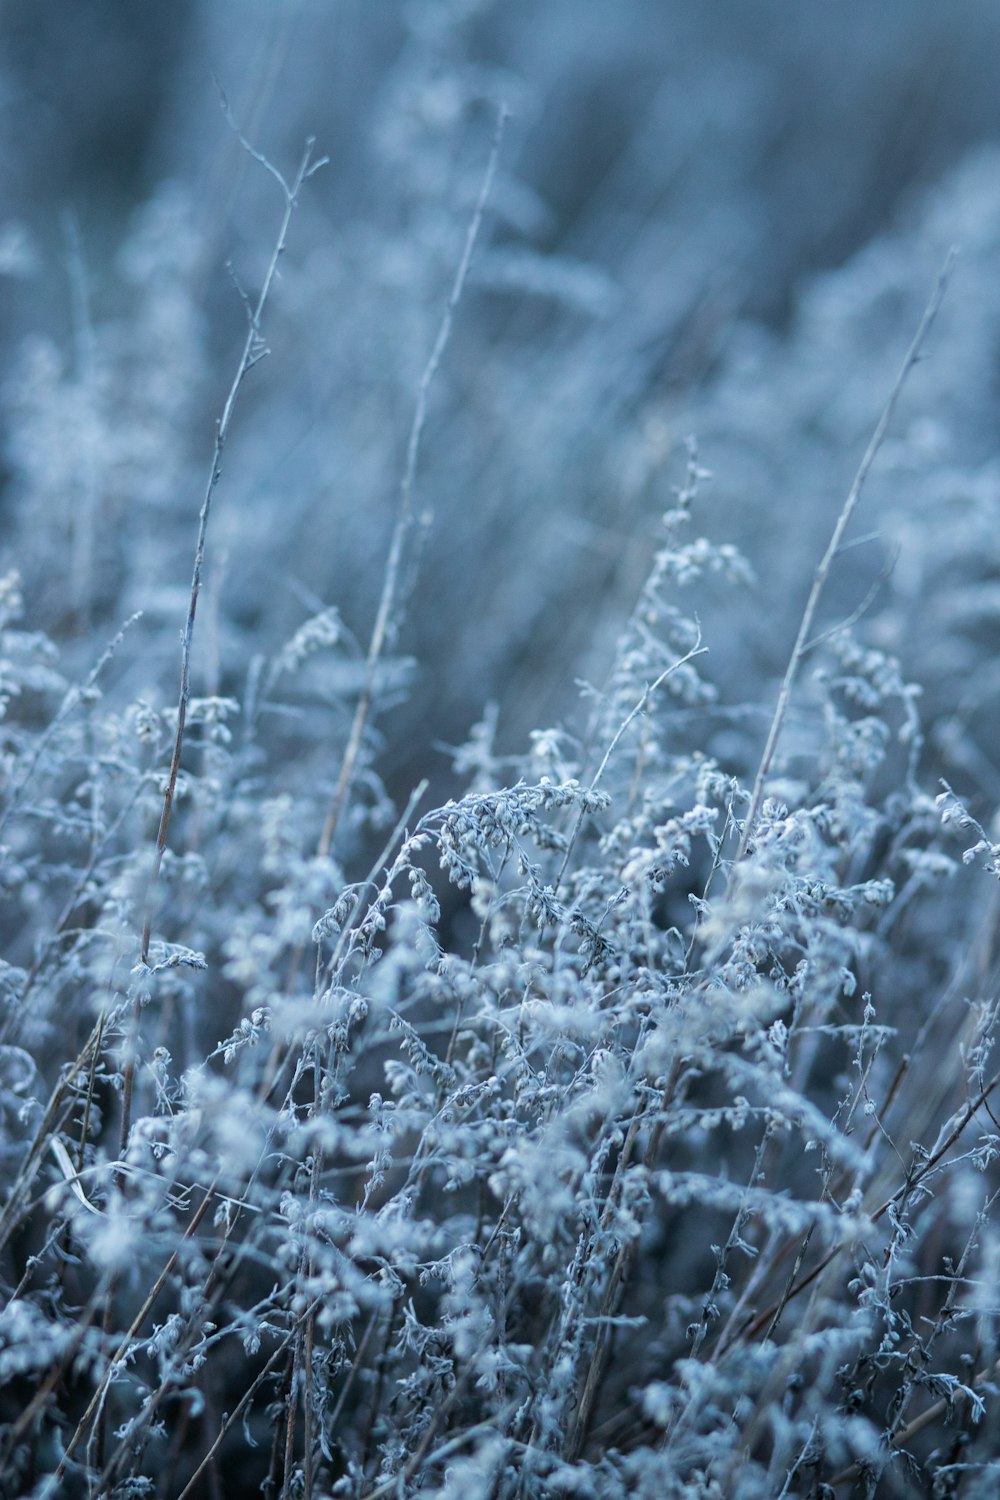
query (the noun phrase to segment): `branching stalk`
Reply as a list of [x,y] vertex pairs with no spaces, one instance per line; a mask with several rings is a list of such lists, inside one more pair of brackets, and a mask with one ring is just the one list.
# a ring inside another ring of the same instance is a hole
[[406,544],[414,521],[414,488],[421,444],[426,422],[430,391],[451,335],[455,314],[463,294],[496,171],[508,111],[502,106],[499,111],[492,146],[474,211],[468,227],[464,247],[434,345],[419,382],[415,409],[409,434],[397,512],[378,608],[366,655],[363,681],[338,779],[316,852],[323,858],[330,850],[354,776],[373,704],[378,667],[392,632]]
[[771,769],[795,682],[804,656],[812,639],[815,615],[831,569],[875,459],[887,436],[900,396],[912,369],[917,363],[943,300],[956,255],[954,248],[947,255],[935,286],[834,527],[830,540],[817,568],[781,686],[774,714],[754,783],[735,862],[740,863],[747,854],[761,809],[766,781]]
[[290,224],[302,186],[328,159],[313,159],[314,139],[308,139],[298,169],[290,184],[271,163],[247,146],[254,158],[262,163],[281,186],[285,201],[282,219],[256,302],[248,312],[248,326],[240,358],[216,428],[212,458],[201,507],[188,608],[182,639],[181,668],[174,743],[164,794],[147,892],[140,951],[140,963],[148,965],[154,902],[166,848],[183,749],[190,690],[190,669],[195,620],[200,592],[207,534],[213,496],[221,476],[221,461],[241,387],[248,373],[268,352],[261,333],[262,319],[285,247]]

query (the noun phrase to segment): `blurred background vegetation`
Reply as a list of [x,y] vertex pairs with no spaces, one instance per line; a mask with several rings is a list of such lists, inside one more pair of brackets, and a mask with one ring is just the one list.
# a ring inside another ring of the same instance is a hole
[[[905,1192],[930,1172],[932,1132],[984,1084],[999,987],[994,888],[958,857],[997,872],[1000,720],[1000,276],[1000,9],[993,0],[840,0],[827,6],[773,0],[217,0],[3,0],[0,24],[0,753],[6,953],[0,972],[0,1162],[20,1174],[5,1219],[17,1228],[58,1129],[27,1090],[77,1052],[93,1069],[71,1145],[100,1174],[131,1150],[151,1196],[103,1216],[77,1197],[114,1288],[140,1239],[147,1267],[176,1233],[150,1153],[169,1131],[191,1182],[205,1175],[184,1130],[204,1119],[226,1173],[271,1162],[245,1114],[293,1061],[287,1144],[246,1243],[262,1242],[230,1332],[252,1335],[275,1267],[281,1329],[300,1339],[302,1309],[283,1302],[307,1264],[282,1205],[285,1182],[314,1205],[318,1179],[295,1132],[313,1070],[312,963],[338,1018],[324,1062],[346,1125],[328,1163],[353,1224],[368,1213],[344,1328],[365,1310],[382,1231],[358,1172],[374,1138],[370,1183],[383,1182],[383,1085],[403,1099],[403,1151],[459,1101],[448,1183],[524,1202],[524,1367],[545,1399],[556,1353],[535,1292],[577,1234],[574,1198],[541,1192],[552,1143],[600,1118],[597,1182],[662,1083],[671,1164],[698,1168],[700,1187],[664,1179],[695,1231],[650,1222],[634,1287],[679,1298],[639,1374],[669,1420],[665,1369],[709,1430],[717,1394],[743,1402],[744,1368],[678,1357],[692,1308],[698,1356],[725,1265],[711,1238],[747,1173],[744,1073],[769,1107],[795,1030],[795,1084],[847,1135],[868,1082],[915,1161]],[[177,717],[179,641],[212,442],[285,205],[272,173],[242,145],[232,124],[289,179],[310,136],[329,163],[304,186],[263,326],[271,353],[242,389],[211,514],[178,801],[151,916],[158,966],[132,965]],[[754,772],[817,563],[951,245],[961,251],[943,306],[835,564],[787,719],[746,874],[716,894]],[[329,860],[323,837],[364,675],[418,393],[482,185],[501,102],[511,118],[453,335],[431,389],[401,591],[357,773]],[[80,1346],[44,1344],[49,1324],[68,1340],[84,1297],[70,1268],[52,1320],[35,1222],[15,1249],[14,1287],[39,1274],[7,1368],[49,1390]],[[439,1256],[434,1214],[457,1245],[478,1244],[485,1220],[421,1163],[385,1254]],[[593,841],[575,804],[600,755],[668,660],[664,692],[606,780],[613,807]],[[371,906],[365,881],[419,778],[433,783],[419,811],[472,792],[431,821]],[[931,1216],[913,1257],[914,1322],[927,1322],[924,1283],[943,1286],[937,1333],[949,1326],[956,1280]],[[824,1383],[805,1380],[799,1445],[808,1445],[814,1397],[837,1424],[857,1406],[831,1365]],[[432,1312],[411,1335],[414,1427],[435,1405],[421,1381],[438,1357]],[[517,963],[540,993],[522,1006],[536,1073],[504,1050]],[[928,1352],[915,1335],[885,1429],[900,1419]],[[386,1312],[372,1413],[395,1352],[403,1279]],[[683,487],[694,528],[668,557],[662,521]],[[211,1427],[247,1376],[225,1345]],[[461,1257],[442,1282],[442,1327],[465,1312]],[[943,776],[984,826],[945,798],[955,859],[937,847]],[[867,1253],[893,1337],[899,1313],[879,1247]],[[144,1355],[167,1393],[174,1355],[152,1335]],[[581,1237],[597,1309],[609,1255]],[[660,1023],[668,1027],[630,1082],[636,1039]],[[449,857],[473,895],[432,889]],[[132,1099],[130,1032],[142,1019],[143,1068]],[[790,1147],[771,1204],[783,1240]],[[398,989],[419,1033],[387,1030]],[[688,674],[672,670],[700,633],[708,652]],[[685,1115],[688,1084],[722,1148]],[[838,1293],[845,1331],[869,1291]],[[960,1178],[949,1210],[961,1225],[974,1198]],[[887,1182],[903,1160],[879,1120]],[[191,1313],[181,1363],[212,1324]],[[143,1389],[116,1356],[125,1404]],[[183,1424],[161,1490],[185,1463]],[[339,1378],[348,1356],[334,1334],[327,1367]],[[627,1414],[635,1364],[615,1374]],[[189,1285],[223,1288],[206,1260]],[[12,1443],[29,1423],[17,1385]],[[57,1461],[40,1445],[22,1472]],[[265,1439],[281,1405],[256,1412]],[[981,1285],[996,1284],[992,1237]]]
[[707,716],[699,736],[739,771],[753,764],[816,559],[950,241],[964,252],[926,369],[918,373],[828,600],[829,625],[864,605],[868,627],[922,684],[936,762],[984,807],[995,795],[996,496],[997,236],[1000,12],[989,0],[850,0],[792,8],[777,0],[624,0],[611,6],[519,0],[176,0],[168,6],[6,0],[0,21],[2,449],[2,551],[23,576],[28,622],[60,642],[68,674],[85,667],[132,609],[145,611],[121,661],[124,690],[171,697],[203,466],[244,328],[238,287],[256,289],[280,205],[273,181],[241,148],[220,107],[220,93],[253,145],[290,172],[309,134],[331,161],[305,193],[266,330],[273,355],[246,390],[218,494],[195,691],[242,693],[255,659],[272,658],[310,614],[338,610],[336,651],[296,681],[293,776],[334,775],[382,575],[415,395],[481,180],[499,100],[512,109],[496,189],[453,341],[434,389],[418,481],[423,533],[407,561],[406,617],[382,685],[379,763],[394,792],[448,771],[441,745],[458,743],[495,700],[501,748],[522,750],[529,731],[572,715],[580,676],[599,682],[646,571],[692,431],[712,480],[700,499],[704,528],[748,553],[758,583],[737,602],[700,601],[711,676],[748,710],[740,719]]

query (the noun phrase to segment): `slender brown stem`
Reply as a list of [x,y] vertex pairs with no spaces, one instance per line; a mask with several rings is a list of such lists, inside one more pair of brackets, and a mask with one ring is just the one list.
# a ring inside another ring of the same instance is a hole
[[816,570],[796,639],[780,689],[777,704],[756,776],[735,862],[739,863],[747,854],[763,800],[764,787],[771,768],[799,668],[811,641],[816,611],[830,572],[874,461],[885,440],[900,396],[911,370],[918,361],[943,299],[956,254],[953,248],[947,256],[934,289],[848,493],[823,556]]
[[0,1250],[4,1247],[20,1221],[21,1212],[20,1205],[24,1194],[33,1180],[52,1137],[60,1131],[65,1120],[62,1111],[67,1107],[66,1098],[78,1074],[87,1066],[103,1032],[104,1018],[98,1021],[76,1059],[54,1088],[43,1116],[16,1179],[0,1214]]
[[[278,180],[286,203],[256,303],[248,307],[248,325],[241,355],[216,428],[212,457],[200,511],[188,608],[182,638],[181,662],[176,729],[152,859],[145,892],[139,961],[142,968],[148,968],[154,907],[166,848],[183,752],[187,714],[190,697],[190,673],[194,629],[201,586],[208,527],[214,493],[221,477],[221,461],[240,391],[247,374],[268,352],[261,333],[262,319],[285,248],[290,225],[302,185],[326,160],[313,158],[314,140],[307,140],[296,175],[290,184],[266,158],[249,146],[241,136],[242,145]],[[119,1155],[124,1155],[130,1133],[135,1064],[142,1005],[141,996],[135,996],[124,1063]]]
[[73,1336],[61,1357],[54,1364],[46,1377],[39,1385],[33,1397],[7,1431],[3,1446],[0,1450],[0,1471],[5,1468],[20,1439],[29,1429],[32,1423],[77,1357],[92,1327],[93,1316],[99,1304],[103,1288],[99,1286],[92,1296],[89,1306],[81,1311]]
[[272,1353],[262,1369],[237,1403],[233,1410],[224,1417],[217,1436],[207,1451],[185,1487],[178,1496],[176,1500],[185,1500],[191,1493],[201,1476],[214,1459],[225,1437],[234,1424],[239,1420],[257,1392],[272,1372],[294,1336],[294,1331],[291,1331]]
[[[636,718],[645,712],[652,697],[666,680],[695,657],[704,653],[708,649],[700,645],[700,634],[694,647],[658,675],[654,681],[645,687],[640,697],[614,734],[588,787],[588,796],[594,793],[598,787],[619,743]],[[557,892],[567,870],[587,814],[587,807],[585,799],[581,804],[553,887]]]
[[[920,1169],[907,1177],[906,1182],[885,1200],[871,1215],[872,1223],[881,1220],[889,1210],[906,1199],[914,1189],[937,1165],[959,1138],[978,1110],[1000,1084],[1000,1072],[997,1072],[960,1114],[945,1138],[921,1164]],[[770,1324],[775,1315],[792,1299],[808,1288],[839,1255],[844,1246],[838,1245],[828,1252],[811,1271],[784,1294],[781,1302],[772,1305],[746,1325],[742,1332],[745,1337],[752,1338]]]
[[298,170],[291,184],[259,153],[250,151],[275,177],[284,192],[285,204],[279,229],[256,302],[249,314],[243,349],[216,428],[212,459],[201,506],[188,608],[182,639],[181,669],[175,737],[155,844],[153,863],[146,893],[146,908],[142,931],[140,958],[143,964],[148,964],[154,899],[166,846],[183,750],[187,711],[190,697],[190,667],[195,620],[200,593],[208,526],[213,496],[221,476],[221,460],[240,390],[249,371],[267,352],[261,333],[262,317],[273,287],[280,258],[284,252],[292,216],[303,184],[323,163],[324,159],[313,160],[314,141],[310,138],[306,144]]
[[420,448],[426,421],[430,390],[451,336],[455,314],[464,290],[496,170],[507,114],[506,107],[501,106],[485,174],[466,236],[465,244],[433,348],[419,383],[416,405],[410,430],[396,518],[378,608],[366,656],[363,681],[338,778],[318,846],[320,858],[329,852],[354,776],[374,698],[378,666],[392,630],[406,543],[415,518],[413,500]]
[[[961,1406],[968,1398],[960,1394],[938,1400],[891,1437],[889,1441],[893,1449],[900,1450],[917,1434],[953,1408]],[[835,1488],[859,1478],[864,1471],[862,1465],[854,1464],[833,1476],[828,1482],[829,1486]],[[977,1373],[971,1383],[974,1388],[981,1388],[994,1380],[1000,1368],[1000,1359],[993,1364]]]
[[108,1363],[107,1368],[73,1434],[66,1445],[61,1460],[53,1476],[53,1484],[58,1485],[66,1470],[68,1463],[92,1421],[99,1411],[119,1365],[132,1350],[133,1342],[144,1321],[177,1264],[183,1246],[194,1236],[215,1196],[215,1181],[206,1190],[202,1201],[189,1222],[180,1241],[171,1254]]

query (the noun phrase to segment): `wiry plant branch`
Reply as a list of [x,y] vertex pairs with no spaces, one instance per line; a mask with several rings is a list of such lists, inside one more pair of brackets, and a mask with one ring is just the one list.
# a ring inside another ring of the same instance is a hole
[[414,521],[413,495],[420,449],[426,422],[430,391],[451,335],[455,314],[462,297],[495,175],[507,116],[507,109],[501,106],[486,169],[468,229],[463,250],[435,342],[418,386],[417,399],[408,439],[396,518],[375,621],[366,654],[363,680],[336,785],[318,845],[318,853],[323,856],[330,850],[356,769],[374,699],[378,666],[392,633],[406,543]]
[[302,186],[328,159],[313,159],[314,140],[308,139],[297,171],[291,183],[258,153],[247,147],[256,160],[263,162],[282,188],[285,202],[279,229],[255,304],[248,311],[248,324],[241,355],[216,427],[212,458],[201,506],[187,615],[182,634],[181,670],[177,709],[177,722],[146,896],[146,909],[142,929],[139,960],[143,966],[148,966],[154,903],[167,842],[183,749],[187,714],[190,698],[190,675],[192,647],[212,501],[221,476],[221,460],[238,398],[246,375],[263,352],[261,324],[286,244],[288,232]]
[[947,256],[934,289],[848,493],[825,551],[817,567],[793,648],[780,689],[776,707],[754,783],[735,860],[737,864],[745,858],[752,840],[763,800],[765,783],[770,772],[800,665],[811,640],[815,615],[831,569],[859,500],[869,473],[888,432],[901,394],[911,370],[917,363],[943,300],[957,252],[953,248]]

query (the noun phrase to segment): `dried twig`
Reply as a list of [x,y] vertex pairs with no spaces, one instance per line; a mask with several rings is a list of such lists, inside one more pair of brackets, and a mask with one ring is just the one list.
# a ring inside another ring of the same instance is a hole
[[920,359],[921,351],[941,305],[956,254],[953,248],[947,255],[936,285],[919,324],[837,520],[827,547],[816,570],[796,639],[781,686],[775,711],[756,776],[735,862],[740,863],[748,852],[763,799],[764,786],[770,771],[801,662],[811,642],[815,614],[830,572],[874,461],[885,440],[900,396],[910,372]]
[[501,106],[488,162],[437,337],[418,386],[416,405],[408,440],[397,513],[377,612],[366,656],[363,681],[338,779],[318,845],[318,855],[323,858],[331,847],[353,778],[374,699],[377,670],[392,628],[406,544],[414,519],[413,495],[420,448],[427,417],[429,393],[451,335],[454,316],[462,296],[495,174],[508,113],[505,106]]
[[268,352],[261,333],[261,322],[286,244],[289,227],[301,187],[328,159],[313,157],[314,139],[307,140],[297,172],[291,183],[240,136],[242,145],[276,178],[285,196],[284,212],[256,302],[248,308],[248,326],[241,355],[217,426],[211,464],[201,507],[188,609],[183,634],[176,731],[155,845],[154,858],[146,894],[146,910],[142,929],[140,963],[148,965],[153,906],[166,846],[183,749],[186,719],[190,695],[190,668],[194,626],[199,597],[211,504],[221,473],[221,457],[228,436],[236,403],[246,375]]

